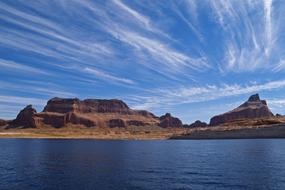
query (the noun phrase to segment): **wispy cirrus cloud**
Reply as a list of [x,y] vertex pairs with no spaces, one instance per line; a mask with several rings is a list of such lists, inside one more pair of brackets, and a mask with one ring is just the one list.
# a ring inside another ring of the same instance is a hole
[[86,56],[92,58],[98,58],[94,55],[106,55],[110,56],[112,54],[112,50],[106,46],[97,42],[92,43],[83,39],[81,40],[71,38],[63,35],[62,33],[70,34],[70,32],[64,30],[60,33],[53,31],[56,30],[61,30],[61,28],[54,28],[50,29],[49,25],[45,25],[45,22],[40,24],[36,23],[36,25],[33,20],[29,20],[27,15],[24,19],[27,19],[26,22],[21,22],[17,19],[3,16],[2,19],[6,21],[17,25],[29,30],[34,33],[27,32],[25,31],[17,32],[13,30],[6,29],[0,30],[1,37],[3,36],[0,40],[0,42],[8,47],[10,46],[14,48],[31,51],[41,55],[50,56],[59,59],[65,58],[66,59],[74,59],[76,53],[77,58]]
[[21,105],[27,105],[31,104],[35,105],[44,106],[46,102],[46,100],[38,98],[23,97],[17,96],[1,95],[0,96],[0,103],[9,103]]
[[[72,30],[68,30],[60,24],[42,17],[32,15],[26,12],[20,11],[4,3],[0,3],[1,7],[3,11],[13,15],[13,17],[4,15],[1,15],[1,17],[4,21],[12,23],[21,27],[29,30],[38,34],[45,36],[46,40],[53,40],[53,42],[61,42],[62,46],[67,45],[70,49],[72,48],[77,49],[79,54],[79,50],[86,51],[94,54],[95,53],[109,55],[113,52],[104,44],[97,42],[97,43],[84,40],[85,39],[78,39],[78,36]],[[32,37],[36,38],[36,34]],[[40,37],[42,36],[37,36]]]
[[146,27],[150,30],[154,30],[153,29],[150,25],[150,20],[146,17],[143,15],[139,13],[135,10],[131,8],[122,2],[123,1],[117,0],[113,0],[114,3],[122,9],[127,12],[133,17],[140,22]]
[[265,22],[265,27],[267,43],[265,51],[266,56],[268,56],[270,55],[273,43],[274,43],[272,37],[272,32],[273,28],[272,23],[272,0],[264,0],[264,6]]
[[273,3],[271,0],[257,1],[245,1],[241,3],[238,1],[226,1],[210,1],[214,17],[221,26],[223,30],[229,34],[229,35],[224,38],[224,49],[225,51],[224,58],[221,69],[224,72],[244,72],[249,71],[251,72],[262,69],[272,69],[276,62],[275,57],[279,56],[281,50],[279,47],[280,44],[277,39],[279,38],[280,34],[279,22],[281,22],[279,18],[281,13],[280,9],[274,10]]
[[7,69],[13,70],[13,72],[16,71],[16,72],[19,71],[31,73],[38,74],[43,74],[48,75],[49,73],[45,71],[44,71],[41,69],[19,63],[13,62],[15,61],[5,60],[0,58],[0,66],[2,70]]
[[285,59],[281,59],[283,60],[280,60],[278,64],[273,68],[273,72],[274,71],[276,72],[281,71],[285,69]]
[[[191,57],[190,55],[170,47],[169,45],[172,40],[162,31],[155,26],[151,20],[137,11],[131,8],[120,0],[116,0],[112,1],[118,6],[109,6],[112,8],[112,12],[104,11],[100,10],[91,3],[89,2],[80,2],[80,6],[81,5],[90,10],[96,15],[100,17],[101,23],[93,22],[100,25],[100,28],[112,35],[112,37],[130,46],[136,50],[134,53],[136,57],[143,57],[147,60],[149,60],[149,56],[152,56],[152,61],[146,61],[142,62],[149,68],[151,68],[154,70],[158,70],[156,64],[161,64],[165,65],[165,72],[169,72],[178,71],[185,67],[192,68],[190,69],[204,70],[209,67],[206,57],[200,55],[195,57]],[[114,13],[118,16],[117,20],[122,20],[122,23],[115,22],[113,18],[112,19]],[[130,16],[126,17],[124,16],[127,12]]]
[[272,107],[284,108],[285,104],[285,99],[271,99],[268,101],[269,105],[274,106]]
[[94,68],[89,68],[87,67],[83,69],[84,72],[95,75],[95,77],[96,77],[100,79],[105,80],[107,82],[115,82],[129,84],[135,84],[135,82],[129,79],[125,78],[123,78],[115,76],[112,75],[107,73]]
[[182,53],[172,49],[168,47],[164,44],[154,39],[151,39],[130,31],[117,28],[116,30],[112,29],[108,31],[116,38],[130,45],[138,50],[143,52],[145,50],[157,61],[171,69],[173,71],[178,71],[183,68],[188,67],[189,67],[193,69],[204,69],[209,67],[206,58],[192,58]]
[[17,83],[13,83],[5,81],[1,81],[0,79],[0,90],[6,91],[11,90],[13,90],[19,92],[27,92],[27,89],[29,89],[29,93],[32,94],[36,95],[40,95],[48,97],[77,97],[78,95],[74,93],[68,92],[68,90],[60,88],[60,87],[54,84],[48,83],[41,83],[30,81],[17,81]]
[[156,89],[150,90],[148,95],[144,96],[145,95],[139,96],[132,96],[128,97],[130,102],[134,105],[135,108],[139,107],[140,108],[147,108],[149,109],[160,108],[164,106],[176,106],[182,104],[186,104],[200,102],[205,102],[222,98],[227,97],[256,93],[264,91],[268,91],[285,88],[285,80],[276,80],[278,81],[273,81],[261,84],[254,84],[244,85],[234,84],[230,85],[224,84],[219,86],[215,85],[202,86],[198,87],[181,87],[174,90],[170,89]]
[[[105,64],[106,60],[111,63],[116,62],[121,53],[116,50],[116,52],[106,43],[98,42],[98,39],[93,40],[82,38],[86,36],[86,32],[80,28],[72,28],[68,30],[63,26],[57,22],[57,19],[51,20],[45,17],[37,16],[29,12],[21,11],[5,3],[1,3],[2,9],[12,15],[12,17],[5,14],[1,17],[4,21],[21,27],[24,30],[18,31],[4,27],[0,32],[1,36],[0,42],[7,47],[19,49],[59,60],[61,64],[50,63],[50,65],[57,65],[62,68],[75,69],[79,66],[85,65],[90,67],[95,66],[94,63],[99,64]],[[113,1],[114,6],[109,3],[112,10],[108,11],[99,9],[94,2],[76,1],[61,3],[68,9],[70,3],[78,6],[78,13],[87,10],[91,11],[93,17],[86,19],[102,31],[108,32],[112,35],[114,39],[119,40],[123,43],[135,48],[134,56],[139,58],[138,62],[147,68],[159,72],[162,68],[164,76],[168,76],[168,72],[174,74],[179,71],[183,71],[183,67],[198,70],[204,70],[209,68],[206,57],[193,57],[169,46],[169,36],[165,37],[164,32],[153,26],[153,23],[145,16],[121,1]],[[125,20],[119,24],[113,20],[113,13],[117,13],[118,17],[117,20]],[[38,3],[38,7],[34,7],[32,2],[30,6],[34,9],[40,9],[42,5]],[[119,16],[126,13],[130,15],[128,18]],[[138,24],[137,28],[132,25],[129,25],[130,21],[134,25]],[[161,35],[166,39],[161,41]],[[110,80],[117,83],[120,80]],[[71,61],[74,66],[69,66]],[[135,27],[137,32],[132,31]],[[55,17],[60,16],[55,13]],[[154,36],[160,36],[159,38]]]
[[[6,4],[1,2],[1,20],[5,22],[19,27],[19,30],[15,30],[11,27],[3,28],[0,29],[0,43],[8,48],[18,49],[47,57],[51,57],[63,61],[74,61],[95,60],[99,60],[107,56],[111,57],[113,53],[112,49],[101,41],[95,40],[78,35],[78,31],[74,30],[73,28],[69,29],[58,23],[57,20],[51,20],[40,16],[36,16],[28,12],[21,11]],[[35,9],[40,9],[40,7],[29,7]],[[53,14],[59,16],[61,15]]]

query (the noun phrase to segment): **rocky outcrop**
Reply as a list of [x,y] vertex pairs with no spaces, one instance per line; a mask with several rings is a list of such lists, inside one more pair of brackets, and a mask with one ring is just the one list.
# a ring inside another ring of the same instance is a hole
[[177,118],[172,116],[170,113],[166,113],[166,114],[162,116],[159,118],[160,122],[160,127],[166,128],[170,127],[175,128],[179,128],[183,126],[183,125],[180,119]]
[[159,119],[153,114],[147,111],[143,110],[133,110],[128,107],[123,101],[114,99],[108,100],[92,99],[80,100],[76,98],[72,99],[52,98],[54,99],[49,100],[43,111],[44,112],[37,113],[35,109],[30,105],[23,109],[19,114],[16,119],[12,122],[10,127],[37,127],[35,128],[44,127],[51,127],[58,128],[72,126],[70,125],[89,127],[112,127],[143,126],[148,125],[155,126],[153,125],[159,126]]
[[0,126],[6,126],[8,123],[8,121],[1,119],[0,120]]
[[34,115],[38,112],[31,106],[33,105],[28,105],[22,110],[20,112],[17,116],[11,123],[12,126],[21,127],[32,127],[32,128],[36,127],[34,117],[33,119]]
[[273,115],[269,108],[268,108],[267,104],[265,100],[260,100],[259,96],[260,95],[256,94],[250,97],[247,101],[238,107],[233,110],[223,114],[215,116],[210,120],[210,124],[211,126],[218,125],[239,120],[262,118],[273,117]]
[[187,127],[191,128],[206,127],[208,126],[208,124],[204,122],[199,121],[201,120],[196,120],[195,122],[187,126]]

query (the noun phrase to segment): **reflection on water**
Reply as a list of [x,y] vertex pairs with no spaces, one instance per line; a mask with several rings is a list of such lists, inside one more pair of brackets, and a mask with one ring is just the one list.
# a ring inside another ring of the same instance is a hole
[[0,189],[76,189],[175,189],[285,189],[285,153],[284,149],[285,141],[280,139],[240,140],[215,140],[193,141],[189,140],[157,141],[107,141],[85,140],[52,140],[30,139],[0,139]]

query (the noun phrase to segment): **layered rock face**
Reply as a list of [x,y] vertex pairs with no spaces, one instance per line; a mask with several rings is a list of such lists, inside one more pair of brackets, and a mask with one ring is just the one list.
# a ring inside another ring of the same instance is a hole
[[167,128],[171,127],[174,128],[179,128],[183,126],[183,125],[180,119],[177,118],[172,116],[170,113],[166,113],[166,114],[162,116],[159,118],[160,122],[160,127]]
[[260,95],[256,94],[250,97],[247,101],[238,107],[233,110],[223,114],[215,116],[210,120],[210,124],[211,126],[218,125],[222,124],[239,120],[253,119],[260,118],[265,118],[272,117],[274,116],[268,107],[266,101],[264,100],[260,100],[259,96]]
[[44,107],[44,112],[50,112],[65,113],[69,112],[90,113],[115,113],[130,114],[133,112],[130,109],[123,101],[114,99],[110,100],[92,99],[87,99],[82,101],[76,98],[74,99],[68,99],[54,98],[50,100],[49,100],[45,108]]
[[67,126],[72,125],[88,127],[125,127],[133,125],[137,126],[154,125],[159,125],[159,121],[157,117],[151,113],[147,111],[143,110],[133,110],[128,107],[123,101],[114,99],[110,100],[90,99],[82,100],[82,101],[76,98],[74,99],[68,99],[54,98],[49,100],[43,111],[44,112],[37,113],[35,109],[30,105],[28,106],[19,113],[16,119],[12,121],[11,126],[18,127],[44,127],[48,126],[58,128]]

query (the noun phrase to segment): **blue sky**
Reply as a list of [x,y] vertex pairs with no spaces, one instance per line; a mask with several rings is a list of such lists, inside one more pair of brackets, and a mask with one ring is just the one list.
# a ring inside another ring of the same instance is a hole
[[0,118],[14,118],[20,109],[31,103],[41,112],[47,100],[53,97],[106,98],[118,98],[124,100],[133,109],[146,109],[160,115],[169,112],[188,123],[198,119],[208,122],[211,116],[230,110],[247,99],[249,95],[258,92],[268,103],[273,112],[285,114],[285,6],[284,1],[258,0],[190,0],[171,1],[99,0],[94,1],[82,0],[0,0]]

